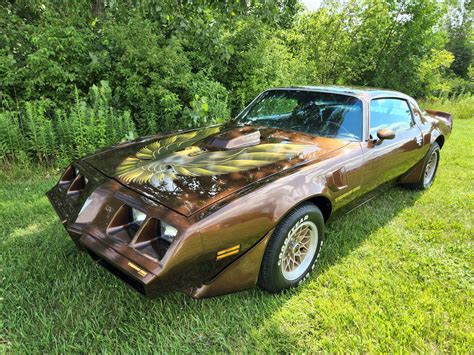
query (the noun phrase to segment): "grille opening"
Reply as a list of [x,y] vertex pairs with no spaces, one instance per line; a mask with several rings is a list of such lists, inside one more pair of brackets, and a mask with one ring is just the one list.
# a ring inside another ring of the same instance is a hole
[[137,250],[146,255],[155,259],[160,260],[162,259],[169,247],[170,243],[164,239],[160,238],[161,230],[160,222],[156,219],[150,217],[145,223],[142,229],[137,234],[132,242],[132,246]]
[[164,240],[156,238],[156,239],[145,242],[138,245],[134,245],[134,248],[142,253],[160,261],[164,256],[169,247],[170,243]]
[[86,249],[89,254],[93,260],[110,272],[118,278],[137,291],[144,295],[146,295],[144,285],[140,282],[122,271],[104,259],[101,258],[96,254],[92,251],[88,249]]
[[60,186],[66,186],[72,183],[76,177],[77,176],[75,168],[74,168],[71,164],[65,171],[61,177],[59,182]]
[[117,211],[110,222],[108,226],[106,231],[108,236],[113,238],[118,241],[124,243],[130,243],[140,227],[139,223],[134,222],[132,211],[132,208],[126,205],[122,205]]
[[78,174],[74,179],[70,185],[68,189],[67,194],[71,196],[75,196],[79,195],[82,190],[84,189],[87,182],[86,178],[84,177],[80,174]]
[[[169,248],[170,242],[161,237],[161,224],[159,220],[154,218],[148,218],[140,211],[136,210],[129,206],[122,204],[112,218],[106,230],[107,235],[122,244],[128,244],[137,251],[146,256],[158,261],[162,259]],[[143,215],[137,221],[137,216],[134,216],[134,212]]]

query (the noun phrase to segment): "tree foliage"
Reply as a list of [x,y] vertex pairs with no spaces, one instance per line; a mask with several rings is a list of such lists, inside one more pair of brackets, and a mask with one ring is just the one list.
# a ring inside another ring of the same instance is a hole
[[[472,42],[472,0],[327,0],[316,11],[306,12],[297,0],[247,1],[226,1],[138,0],[120,1],[90,0],[17,0],[0,4],[0,94],[2,111],[0,115],[2,158],[10,160],[16,157],[51,163],[59,153],[61,162],[129,136],[129,131],[143,134],[207,125],[225,120],[237,112],[262,90],[269,87],[287,85],[354,84],[397,89],[418,97],[444,95],[457,91],[473,91]],[[87,127],[100,122],[100,129]]]

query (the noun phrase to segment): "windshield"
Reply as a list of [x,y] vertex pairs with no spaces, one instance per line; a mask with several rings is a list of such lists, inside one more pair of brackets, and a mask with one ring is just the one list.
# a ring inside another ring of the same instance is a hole
[[334,137],[349,140],[361,140],[362,134],[362,102],[355,97],[330,93],[299,90],[271,90],[262,94],[258,100],[245,112],[237,118],[237,123],[243,125],[267,126],[272,128],[298,131],[324,137]]

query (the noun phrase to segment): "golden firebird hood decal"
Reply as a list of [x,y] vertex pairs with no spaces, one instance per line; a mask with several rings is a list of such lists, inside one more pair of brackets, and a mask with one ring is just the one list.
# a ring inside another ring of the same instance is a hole
[[126,182],[147,183],[157,186],[164,182],[169,182],[176,179],[178,175],[187,176],[206,176],[217,175],[248,170],[298,156],[310,147],[314,152],[315,146],[283,143],[262,144],[238,149],[219,151],[205,151],[193,144],[211,135],[219,132],[219,126],[167,137],[156,141],[140,149],[135,156],[126,158],[117,168],[116,173],[118,177]]

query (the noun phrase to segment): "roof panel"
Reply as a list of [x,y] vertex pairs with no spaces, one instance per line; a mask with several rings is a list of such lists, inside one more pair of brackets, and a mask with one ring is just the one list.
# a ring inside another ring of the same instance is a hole
[[297,86],[274,88],[277,89],[291,89],[293,90],[298,89],[305,90],[320,91],[334,93],[346,94],[369,99],[376,97],[392,97],[409,98],[409,96],[397,91],[384,89],[374,88],[369,87],[349,86],[343,86],[330,85],[326,86]]

